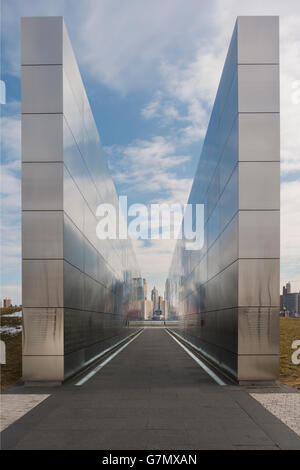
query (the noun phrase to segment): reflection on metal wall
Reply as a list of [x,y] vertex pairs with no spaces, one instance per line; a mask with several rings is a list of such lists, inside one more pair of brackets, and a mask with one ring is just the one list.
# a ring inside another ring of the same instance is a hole
[[100,351],[116,341],[116,337],[128,335],[127,317],[137,310],[135,289],[131,280],[140,276],[131,242],[127,240],[99,240],[96,235],[96,208],[101,203],[111,203],[118,209],[117,193],[110,177],[97,130],[66,29],[62,17],[22,18],[22,133],[23,287],[24,336],[23,347],[23,378],[28,381],[62,381],[80,368]]
[[240,382],[251,380],[273,380],[277,378],[279,343],[279,223],[280,196],[279,93],[279,17],[239,17],[236,23],[213,109],[197,171],[188,202],[205,204],[205,244],[200,251],[187,251],[182,240],[177,243],[168,278],[168,293],[170,315],[181,319],[180,332]]

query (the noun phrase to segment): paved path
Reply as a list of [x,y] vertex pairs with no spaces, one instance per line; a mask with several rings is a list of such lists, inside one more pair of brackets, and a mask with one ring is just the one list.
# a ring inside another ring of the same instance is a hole
[[236,386],[222,387],[216,384],[182,348],[162,329],[145,329],[141,335],[87,382],[79,388],[70,382],[57,389],[36,389],[28,387],[17,387],[8,393],[51,395],[9,427],[2,434],[2,448],[9,449],[180,449],[300,449],[300,438],[290,429],[268,411],[244,389]]

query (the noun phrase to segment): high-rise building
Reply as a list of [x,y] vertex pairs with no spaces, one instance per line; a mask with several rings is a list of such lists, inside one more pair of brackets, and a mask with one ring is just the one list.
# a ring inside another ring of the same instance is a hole
[[169,301],[165,300],[163,302],[163,311],[165,319],[166,321],[168,318],[168,302]]
[[11,300],[10,298],[6,298],[4,299],[3,300],[3,307],[6,308],[10,307],[12,304],[11,305]]
[[147,283],[146,279],[143,279],[144,296],[144,300],[147,300]]
[[158,298],[158,309],[162,311],[163,311],[163,298],[164,297],[160,296]]
[[144,305],[144,320],[151,320],[153,315],[153,304],[152,300],[144,300],[143,307]]
[[286,293],[281,296],[280,308],[282,312],[286,312],[289,316],[296,317],[300,315],[300,294],[298,293],[294,293],[288,292],[290,293]]
[[291,293],[291,284],[289,281],[286,285],[286,293],[289,294]]
[[158,309],[158,290],[154,287],[156,286],[154,286],[151,292],[151,299],[153,303],[153,312]]

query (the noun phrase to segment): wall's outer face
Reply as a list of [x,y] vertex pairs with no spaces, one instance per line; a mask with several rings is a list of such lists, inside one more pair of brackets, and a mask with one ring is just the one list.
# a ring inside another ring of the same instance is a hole
[[239,17],[235,27],[190,196],[189,203],[202,203],[205,207],[205,243],[200,251],[185,251],[183,240],[177,243],[168,278],[170,315],[181,317],[181,333],[239,381],[276,379],[278,370],[279,336],[279,322],[280,188],[279,99],[279,17]]
[[24,321],[23,344],[23,378],[27,381],[62,381],[86,364],[86,362],[121,336],[125,336],[130,333],[125,326],[127,314],[135,308],[134,300],[131,296],[131,278],[140,276],[134,254],[127,240],[99,240],[96,236],[96,207],[103,202],[118,206],[117,196],[114,185],[110,177],[97,130],[65,26],[61,17],[22,18],[22,203],[23,225],[22,231],[23,265],[23,307]]

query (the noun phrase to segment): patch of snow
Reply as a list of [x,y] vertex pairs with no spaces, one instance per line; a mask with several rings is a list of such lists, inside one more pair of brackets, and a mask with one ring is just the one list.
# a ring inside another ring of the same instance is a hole
[[18,311],[20,312],[16,312],[9,314],[2,315],[2,317],[13,317],[22,318],[22,311]]
[[21,325],[16,327],[5,326],[1,326],[0,329],[0,333],[3,334],[3,333],[5,334],[14,335],[20,333],[22,331],[22,327]]

